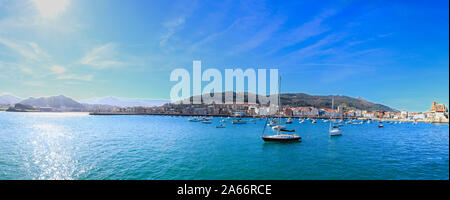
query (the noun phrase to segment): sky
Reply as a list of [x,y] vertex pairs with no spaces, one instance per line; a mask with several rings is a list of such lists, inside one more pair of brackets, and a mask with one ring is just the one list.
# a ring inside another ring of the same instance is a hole
[[449,105],[449,1],[193,1],[149,1],[95,0],[0,0],[0,94],[11,94],[22,98],[64,94],[77,100],[108,96],[155,99],[170,99],[170,90],[177,82],[170,82],[170,72],[176,68],[192,69],[192,60],[201,60],[203,69],[212,68],[223,70],[227,68],[277,68],[282,78],[282,92],[300,92],[316,95],[343,95],[363,98],[373,102],[384,104],[400,110],[419,111],[429,110],[432,100]]

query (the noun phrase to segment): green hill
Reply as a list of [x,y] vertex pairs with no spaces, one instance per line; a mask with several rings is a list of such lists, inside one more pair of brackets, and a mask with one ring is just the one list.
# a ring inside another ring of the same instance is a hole
[[[371,111],[381,111],[379,110],[390,112],[400,112],[393,108],[389,107],[385,105],[370,102],[360,97],[356,98],[346,96],[336,95],[337,96],[328,95],[324,96],[320,95],[310,95],[303,93],[283,93],[280,98],[283,106],[300,107],[332,108],[332,98],[334,97],[335,104],[335,108],[341,105],[351,109],[357,109]],[[247,102],[248,97],[248,93],[246,91],[244,94],[244,102]],[[222,92],[222,102],[226,101],[225,100],[225,93],[231,93],[231,92]],[[238,93],[233,92],[233,99],[235,99]],[[191,103],[193,98],[193,96],[189,97]],[[259,95],[257,95],[257,103],[259,103],[258,98]],[[212,94],[203,94],[203,96],[210,95]]]

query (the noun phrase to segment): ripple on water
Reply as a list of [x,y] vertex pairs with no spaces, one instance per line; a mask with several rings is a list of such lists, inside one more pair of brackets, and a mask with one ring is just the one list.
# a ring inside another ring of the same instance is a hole
[[140,116],[91,116],[83,114],[33,114],[0,112],[0,179],[235,179],[449,179],[449,150],[448,125],[420,124],[415,126],[410,124],[385,125],[383,129],[376,128],[376,123],[359,125],[347,125],[343,127],[344,136],[331,138],[327,134],[328,124],[320,122],[316,124],[306,123],[301,124],[295,123],[288,125],[304,138],[301,143],[280,144],[264,143],[260,138],[264,121],[258,121],[254,124],[238,125],[227,124],[226,129],[216,129],[215,126],[220,119],[215,119],[213,124],[193,123],[182,117]]

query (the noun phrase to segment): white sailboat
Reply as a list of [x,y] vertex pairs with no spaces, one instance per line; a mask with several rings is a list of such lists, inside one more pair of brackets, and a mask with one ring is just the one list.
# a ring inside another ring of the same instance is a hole
[[285,123],[287,124],[291,124],[293,122],[292,118],[289,117]]
[[[330,136],[338,136],[342,135],[342,130],[335,126],[334,127],[334,123],[332,119],[331,121],[331,115],[330,117],[330,121],[329,132]],[[334,111],[334,96],[332,99],[332,111]]]
[[191,117],[193,118],[189,118],[188,121],[193,122],[197,122],[202,121],[197,117]]
[[[264,134],[266,127],[265,125],[264,128],[261,138],[266,142],[272,141],[275,142],[282,142],[297,141],[301,140],[301,137],[295,134],[282,134],[279,132],[295,132],[295,130],[288,130],[284,128],[281,127],[281,100],[280,98],[281,94],[281,77],[279,78],[278,89],[278,123],[276,126],[276,134],[272,135],[264,135]],[[266,119],[266,125],[268,119]]]

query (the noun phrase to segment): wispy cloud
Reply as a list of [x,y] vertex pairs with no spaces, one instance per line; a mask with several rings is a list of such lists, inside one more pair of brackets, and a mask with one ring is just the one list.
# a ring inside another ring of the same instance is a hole
[[14,40],[7,39],[0,37],[0,44],[1,44],[7,47],[12,50],[16,53],[27,59],[35,61],[42,61],[42,60],[50,58],[50,56],[47,52],[40,48],[38,44],[34,42],[28,42],[24,41]]
[[270,54],[274,53],[284,48],[298,43],[306,40],[314,36],[316,36],[326,32],[331,29],[325,25],[324,26],[324,21],[337,13],[337,11],[333,9],[330,9],[320,13],[311,20],[283,34],[278,36],[276,44],[273,45],[272,50],[267,53]]
[[168,41],[175,33],[177,29],[185,23],[186,17],[184,16],[180,16],[182,17],[179,17],[170,21],[165,22],[161,25],[167,29],[167,32],[162,36],[161,37],[160,46],[164,46]]
[[124,63],[116,59],[119,57],[119,53],[117,51],[117,44],[113,43],[107,43],[105,44],[94,48],[83,57],[79,62],[80,63],[84,65],[90,66],[94,68],[100,69],[104,69],[106,68],[123,66],[125,64]]
[[65,72],[66,72],[66,68],[58,65],[54,65],[50,68],[51,70],[54,74],[61,74]]
[[62,80],[69,80],[86,81],[92,81],[94,76],[92,75],[82,75],[72,74],[69,74],[65,75],[61,75],[57,77],[57,79]]
[[302,60],[313,56],[324,54],[328,53],[334,49],[331,48],[327,49],[323,47],[325,47],[331,45],[341,40],[345,37],[345,34],[338,33],[335,33],[328,35],[321,39],[315,43],[305,47],[303,47],[293,52],[292,52],[285,56],[288,59]]
[[279,29],[283,23],[283,20],[279,19],[276,19],[271,22],[253,35],[247,41],[236,46],[230,53],[230,54],[234,54],[242,52],[249,51],[261,45],[265,42],[269,40],[275,32],[279,30]]
[[188,50],[190,52],[192,52],[198,49],[202,46],[219,38],[220,38],[220,36],[224,35],[236,27],[244,21],[248,20],[250,18],[248,17],[242,17],[244,18],[239,18],[235,20],[225,28],[224,29],[210,34],[200,40],[195,42],[192,44],[190,46]]

